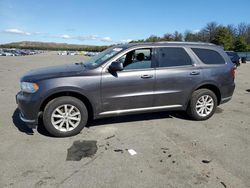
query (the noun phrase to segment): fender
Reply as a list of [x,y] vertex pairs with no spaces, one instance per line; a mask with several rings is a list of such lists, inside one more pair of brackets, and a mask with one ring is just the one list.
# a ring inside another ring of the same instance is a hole
[[53,88],[49,90],[46,91],[40,101],[41,101],[39,105],[39,110],[42,107],[43,103],[47,100],[52,96],[57,94],[71,92],[69,93],[74,93],[87,99],[91,105],[93,110],[93,112],[95,115],[97,111],[101,109],[98,109],[98,105],[94,104],[98,101],[96,99],[94,100],[90,97],[84,89],[76,87],[70,86],[63,86],[61,87]]
[[200,88],[205,85],[208,85],[215,86],[219,91],[221,93],[220,87],[215,81],[211,80],[208,80],[204,81],[192,88],[191,92],[189,93],[188,98],[185,104],[185,108],[187,108],[189,101],[194,91],[195,91],[199,88]]

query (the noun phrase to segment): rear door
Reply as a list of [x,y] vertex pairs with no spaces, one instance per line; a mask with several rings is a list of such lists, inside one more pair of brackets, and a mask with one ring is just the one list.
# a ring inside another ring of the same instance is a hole
[[201,81],[202,77],[202,72],[198,64],[194,64],[194,60],[190,56],[191,54],[189,50],[183,47],[161,47],[155,49],[155,55],[157,64],[156,71],[155,94],[155,106],[184,107],[188,99],[190,94],[194,87]]
[[102,73],[101,90],[102,104],[103,108],[102,110],[102,114],[108,114],[141,110],[140,108],[152,107],[154,98],[153,94],[155,78],[155,72],[154,65],[152,59],[152,49],[149,48],[145,49],[140,49],[132,50],[116,60],[122,62],[124,67],[124,70],[113,73],[109,72],[105,67]]

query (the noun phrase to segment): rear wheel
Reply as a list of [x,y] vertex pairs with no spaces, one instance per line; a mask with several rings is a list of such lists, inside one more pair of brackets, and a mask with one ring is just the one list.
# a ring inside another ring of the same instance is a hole
[[83,102],[76,98],[67,96],[63,96],[63,97],[56,98],[50,101],[46,106],[44,111],[43,118],[44,125],[48,132],[54,136],[58,137],[62,137],[71,136],[78,134],[84,127],[87,123],[88,119],[88,112],[86,107]]
[[198,90],[197,90],[193,93],[188,107],[187,112],[190,117],[195,120],[205,120],[210,118],[214,113],[216,109],[217,105],[217,98],[213,91],[206,89],[200,89]]

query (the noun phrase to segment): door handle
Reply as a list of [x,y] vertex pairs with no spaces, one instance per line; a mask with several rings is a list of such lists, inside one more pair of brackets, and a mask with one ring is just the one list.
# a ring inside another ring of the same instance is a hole
[[200,75],[200,72],[198,71],[193,71],[189,74],[192,75]]
[[153,78],[153,75],[142,75],[141,77],[142,79],[146,79]]

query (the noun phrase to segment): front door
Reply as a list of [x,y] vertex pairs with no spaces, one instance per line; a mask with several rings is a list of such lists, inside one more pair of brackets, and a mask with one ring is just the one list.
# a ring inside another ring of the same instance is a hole
[[102,105],[102,114],[123,113],[121,112],[138,111],[143,110],[142,108],[152,107],[154,98],[153,94],[155,78],[155,71],[154,66],[152,62],[152,49],[138,49],[130,51],[115,61],[123,62],[124,70],[112,73],[105,67],[102,73],[101,89]]

